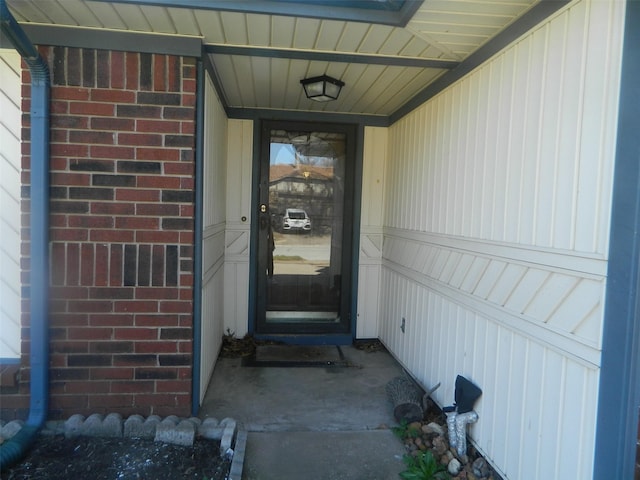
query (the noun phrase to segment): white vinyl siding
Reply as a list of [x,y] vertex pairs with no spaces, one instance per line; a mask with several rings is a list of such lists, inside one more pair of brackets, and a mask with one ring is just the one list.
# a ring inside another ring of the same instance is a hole
[[[625,3],[583,0],[573,3],[531,31],[477,69],[390,127],[385,177],[385,199],[380,306],[380,339],[425,387],[442,382],[434,397],[442,405],[453,404],[455,375],[464,375],[484,390],[476,406],[480,419],[470,430],[471,439],[505,478],[521,480],[547,478],[579,479],[590,478],[594,459],[595,427],[604,303],[624,9]],[[407,325],[404,335],[399,327],[403,317]]]
[[224,295],[225,299],[224,322],[225,333],[230,332],[241,338],[248,332],[249,261],[250,257],[251,192],[253,150],[253,122],[249,120],[229,120],[228,134],[227,185],[227,225],[225,237],[225,253],[224,276],[225,280]]
[[364,138],[362,192],[361,207],[360,247],[359,260],[356,337],[361,339],[378,338],[379,334],[380,284],[381,267],[382,263],[384,187],[384,169],[385,159],[388,143],[388,129],[376,127],[366,127]]
[[218,356],[222,340],[224,320],[224,274],[226,190],[227,118],[209,77],[205,75],[204,137],[203,160],[203,230],[202,259],[203,265],[201,323],[201,347],[200,402],[203,399]]
[[20,57],[14,50],[0,49],[0,122],[0,333],[0,360],[20,359],[21,291],[20,260],[20,245],[21,241],[20,228],[21,146],[21,98]]

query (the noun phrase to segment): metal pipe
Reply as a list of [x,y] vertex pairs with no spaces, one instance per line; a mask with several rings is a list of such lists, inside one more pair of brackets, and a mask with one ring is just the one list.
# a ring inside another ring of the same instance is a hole
[[30,208],[31,267],[30,284],[30,338],[31,342],[30,351],[31,378],[30,383],[30,409],[26,424],[12,439],[0,445],[0,470],[6,468],[20,459],[34,442],[39,431],[46,420],[48,411],[48,392],[49,372],[48,368],[49,348],[48,325],[49,281],[49,155],[50,79],[48,66],[35,47],[30,41],[9,10],[5,0],[0,0],[0,24],[3,34],[9,39],[28,65],[31,73],[31,165]]
[[466,455],[467,447],[466,433],[467,425],[478,421],[478,415],[475,411],[471,411],[463,413],[457,413],[455,410],[446,412],[446,418],[448,430],[448,435],[450,447],[455,448],[458,455],[461,458]]

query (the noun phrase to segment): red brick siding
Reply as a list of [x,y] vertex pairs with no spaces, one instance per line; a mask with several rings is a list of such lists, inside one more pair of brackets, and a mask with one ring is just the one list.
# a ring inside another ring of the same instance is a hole
[[[51,107],[51,297],[50,418],[65,418],[74,413],[169,414],[186,415],[190,413],[192,362],[193,217],[195,89],[195,60],[171,56],[44,46],[40,51],[48,61],[52,72]],[[20,394],[14,402],[3,397],[2,408],[22,408],[28,389],[28,361],[29,339],[24,338]],[[29,73],[25,70],[23,111],[29,112]],[[23,148],[24,181],[28,184],[29,150]],[[23,138],[29,142],[29,117],[25,114]],[[28,225],[28,191],[24,201],[24,226]],[[23,323],[29,324],[27,311]]]

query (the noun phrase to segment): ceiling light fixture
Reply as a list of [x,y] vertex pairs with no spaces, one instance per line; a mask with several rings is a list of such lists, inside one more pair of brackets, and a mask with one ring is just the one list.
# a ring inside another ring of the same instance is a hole
[[341,81],[325,75],[316,77],[300,80],[306,95],[309,99],[320,102],[326,102],[338,99],[341,89],[345,84]]

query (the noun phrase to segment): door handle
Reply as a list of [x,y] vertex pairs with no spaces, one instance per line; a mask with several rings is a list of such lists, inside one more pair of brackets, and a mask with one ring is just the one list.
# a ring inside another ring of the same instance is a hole
[[265,204],[261,204],[260,207],[260,212],[262,213],[266,213],[267,211],[267,205]]

